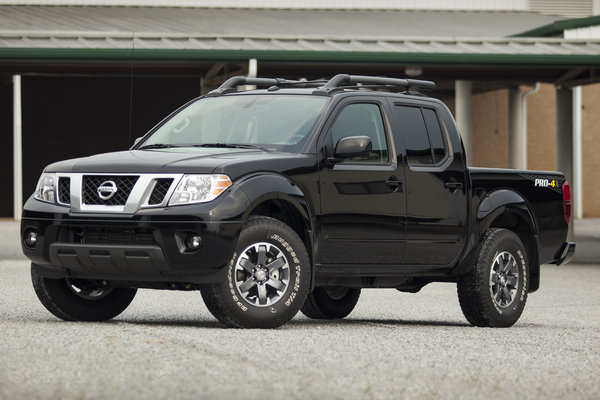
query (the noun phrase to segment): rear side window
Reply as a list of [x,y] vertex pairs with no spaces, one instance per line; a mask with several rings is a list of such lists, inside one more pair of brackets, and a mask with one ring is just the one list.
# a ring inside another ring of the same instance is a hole
[[425,108],[406,106],[396,106],[396,111],[399,117],[402,136],[403,135],[409,164],[414,165],[431,165],[440,163],[446,157],[446,147],[442,130],[434,110]]

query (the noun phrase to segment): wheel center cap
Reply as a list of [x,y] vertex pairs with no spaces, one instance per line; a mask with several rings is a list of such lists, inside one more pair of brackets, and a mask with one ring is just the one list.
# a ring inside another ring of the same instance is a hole
[[261,268],[255,272],[255,277],[257,281],[262,282],[266,280],[267,278],[267,274],[265,270]]

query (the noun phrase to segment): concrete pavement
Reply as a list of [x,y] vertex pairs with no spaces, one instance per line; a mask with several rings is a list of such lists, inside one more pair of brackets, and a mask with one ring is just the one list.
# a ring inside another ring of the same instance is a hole
[[130,307],[113,321],[102,323],[72,323],[59,320],[44,309],[32,291],[27,260],[0,261],[0,326],[3,334],[0,343],[0,399],[212,399],[454,399],[595,400],[600,392],[600,315],[597,311],[600,304],[600,268],[573,264],[563,268],[543,266],[541,290],[530,295],[523,315],[514,327],[506,329],[475,328],[468,325],[461,313],[454,284],[431,284],[416,294],[400,293],[392,289],[364,290],[356,308],[347,319],[339,321],[315,321],[299,315],[283,327],[273,330],[248,330],[226,329],[208,313],[199,293],[140,290]]

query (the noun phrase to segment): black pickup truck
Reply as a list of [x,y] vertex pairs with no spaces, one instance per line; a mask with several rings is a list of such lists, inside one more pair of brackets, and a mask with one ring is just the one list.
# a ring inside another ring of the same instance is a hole
[[[339,74],[328,81],[294,81],[282,79],[233,77],[215,90],[182,106],[139,140],[130,150],[58,162],[45,168],[35,191],[24,206],[21,230],[23,252],[31,261],[32,284],[43,305],[56,316],[69,321],[105,321],[118,315],[130,304],[138,288],[200,290],[207,308],[221,322],[230,327],[267,328],[283,325],[300,310],[310,318],[333,319],[346,317],[356,305],[362,288],[390,288],[413,293],[432,282],[456,282],[460,305],[469,323],[478,326],[504,327],[513,325],[522,313],[528,294],[539,289],[541,263],[566,264],[574,254],[575,244],[566,241],[570,215],[570,189],[563,175],[557,172],[468,168],[463,145],[450,111],[442,102],[422,95],[436,86],[428,81]],[[259,90],[237,91],[239,85],[256,85]]]

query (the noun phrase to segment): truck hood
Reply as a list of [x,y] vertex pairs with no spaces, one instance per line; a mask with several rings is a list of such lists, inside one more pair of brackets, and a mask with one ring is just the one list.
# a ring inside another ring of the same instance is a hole
[[248,149],[199,148],[135,150],[100,154],[88,157],[67,160],[54,163],[46,167],[45,172],[84,173],[212,173],[229,173],[233,179],[242,174],[260,170],[275,170],[281,172],[288,169],[300,168],[307,165],[306,156],[295,154]]

